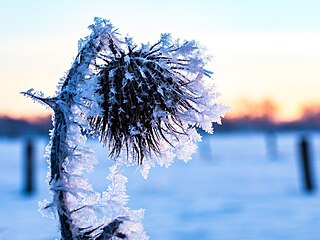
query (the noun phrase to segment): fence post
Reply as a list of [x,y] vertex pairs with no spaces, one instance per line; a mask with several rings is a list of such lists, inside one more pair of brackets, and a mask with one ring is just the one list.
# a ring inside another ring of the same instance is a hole
[[303,178],[304,184],[304,189],[305,191],[310,192],[314,191],[315,187],[312,171],[312,165],[310,161],[310,153],[309,144],[306,138],[307,137],[302,137],[300,143],[300,148],[302,171]]
[[31,139],[27,139],[26,141],[25,148],[25,170],[24,188],[24,192],[27,194],[31,194],[33,193],[35,189],[34,184],[34,173],[35,169],[34,152],[34,145],[32,140]]

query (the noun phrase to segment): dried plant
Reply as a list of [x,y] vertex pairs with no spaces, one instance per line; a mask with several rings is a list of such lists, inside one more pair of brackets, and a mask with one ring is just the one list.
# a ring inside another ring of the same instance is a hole
[[[186,161],[190,160],[192,154],[196,149],[195,142],[202,140],[194,127],[200,127],[209,132],[213,131],[212,122],[219,122],[227,107],[217,102],[218,95],[210,77],[211,73],[204,68],[208,59],[195,41],[172,41],[170,34],[162,34],[160,40],[155,45],[143,44],[139,47],[129,38],[121,38],[110,22],[96,17],[94,24],[90,26],[92,34],[79,42],[79,51],[70,69],[62,80],[55,97],[46,97],[32,89],[22,93],[50,107],[54,111],[53,123],[54,127],[51,133],[51,140],[47,149],[47,157],[50,168],[49,179],[52,201],[43,203],[43,207],[57,213],[60,225],[61,238],[65,240],[76,239],[115,239],[148,240],[141,223],[143,210],[131,210],[126,206],[128,198],[125,189],[126,177],[119,173],[119,168],[123,163],[140,165],[142,175],[146,177],[150,167],[156,164],[169,166],[175,157]],[[95,163],[94,152],[86,147],[86,139],[88,135],[98,136],[101,142],[108,147],[110,156],[116,163],[111,167],[108,178],[111,182],[106,192],[95,192],[83,172],[92,170]],[[122,161],[120,157],[126,157],[126,162]]]

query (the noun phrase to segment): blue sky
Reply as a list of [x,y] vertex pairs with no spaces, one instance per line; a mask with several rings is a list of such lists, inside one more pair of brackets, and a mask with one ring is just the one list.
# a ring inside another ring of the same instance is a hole
[[320,1],[313,0],[277,0],[266,1],[242,0],[206,1],[174,0],[150,1],[144,0],[129,1],[85,0],[51,1],[37,0],[23,1],[12,0],[10,1],[0,1],[0,29],[1,33],[0,44],[0,79],[3,87],[0,91],[0,113],[18,116],[48,113],[43,108],[22,97],[17,93],[32,87],[52,95],[59,78],[67,71],[77,50],[77,41],[88,34],[87,26],[91,24],[95,16],[111,19],[112,23],[119,28],[119,32],[125,35],[128,33],[138,42],[156,41],[161,32],[170,32],[175,37],[197,40],[208,49],[208,53],[213,55],[213,61],[209,66],[215,73],[214,78],[226,101],[235,107],[239,98],[250,98],[255,99],[272,97],[282,105],[282,115],[289,117],[296,114],[297,107],[304,103],[320,103],[319,91],[320,87],[320,45]]
[[193,1],[187,0],[179,0],[171,1],[165,0],[159,1],[137,0],[133,1],[127,0],[114,1],[102,0],[71,0],[65,1],[61,0],[49,1],[38,0],[22,1],[13,0],[9,1],[1,1],[1,13],[0,17],[6,36],[36,36],[46,34],[58,34],[68,29],[72,32],[77,32],[83,29],[82,24],[90,24],[94,16],[99,16],[111,19],[124,27],[129,26],[133,29],[154,28],[159,30],[179,27],[187,30],[189,24],[192,28],[208,29],[212,31],[229,32],[249,32],[315,30],[319,30],[320,24],[319,10],[320,2],[316,0],[271,0],[267,1],[255,0],[226,0],[222,1],[208,0]]

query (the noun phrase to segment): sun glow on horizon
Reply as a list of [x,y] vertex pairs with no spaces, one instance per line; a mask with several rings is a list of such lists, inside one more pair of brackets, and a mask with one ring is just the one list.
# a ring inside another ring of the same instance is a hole
[[148,1],[126,2],[126,6],[120,2],[107,3],[99,0],[94,5],[86,1],[67,1],[26,3],[18,0],[14,0],[7,3],[0,3],[0,21],[11,23],[2,27],[3,36],[0,40],[0,51],[2,56],[0,60],[0,77],[2,84],[0,91],[0,114],[18,118],[25,118],[50,115],[51,111],[18,93],[33,88],[42,92],[47,96],[53,96],[59,80],[69,68],[77,52],[77,41],[89,33],[86,26],[91,24],[95,16],[107,17],[124,34],[128,33],[138,42],[154,42],[163,32],[171,32],[175,38],[195,39],[207,48],[208,54],[213,55],[213,60],[207,67],[214,72],[213,78],[222,94],[222,99],[232,106],[230,116],[237,113],[240,98],[246,98],[256,102],[269,98],[278,104],[277,120],[290,120],[298,118],[304,105],[316,105],[320,103],[320,16],[317,11],[320,2],[306,0],[300,3],[289,1],[270,1],[262,3],[208,1],[204,1],[200,4],[192,1],[173,2],[164,19],[163,15],[167,2],[152,3]]

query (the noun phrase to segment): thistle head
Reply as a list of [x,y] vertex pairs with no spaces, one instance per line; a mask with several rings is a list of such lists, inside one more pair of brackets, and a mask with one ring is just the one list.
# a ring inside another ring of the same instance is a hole
[[162,35],[160,41],[153,45],[143,45],[139,48],[132,43],[131,39],[126,39],[120,48],[111,37],[106,43],[107,49],[100,56],[104,63],[98,66],[99,87],[98,92],[102,97],[100,104],[104,114],[91,117],[90,122],[92,129],[99,134],[102,142],[108,145],[111,157],[115,158],[119,156],[123,150],[140,164],[146,155],[161,153],[159,142],[163,139],[170,143],[165,136],[173,135],[177,138],[181,135],[187,135],[184,121],[181,117],[184,113],[192,111],[198,112],[197,102],[201,97],[195,87],[199,77],[210,74],[203,68],[205,61],[201,55],[201,50],[194,41],[180,43],[171,41],[170,35]]

